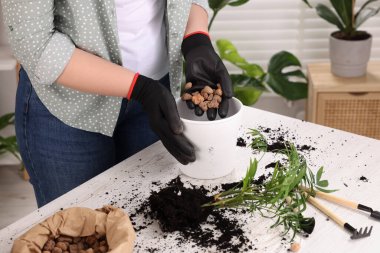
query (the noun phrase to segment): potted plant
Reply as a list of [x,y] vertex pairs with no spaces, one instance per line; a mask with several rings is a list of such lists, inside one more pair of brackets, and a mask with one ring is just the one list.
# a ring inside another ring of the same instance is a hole
[[[255,104],[263,93],[271,90],[288,100],[295,100],[307,98],[307,93],[308,81],[301,69],[301,64],[297,57],[287,51],[282,51],[272,56],[269,62],[267,71],[257,64],[247,62],[238,52],[236,47],[228,40],[223,39],[215,41],[218,49],[220,57],[224,60],[228,61],[242,70],[241,74],[232,74],[231,77],[235,96],[245,105],[251,105]],[[248,0],[209,0],[209,5],[213,12],[209,25],[209,31],[218,13],[226,6],[240,6],[250,1]]]
[[[325,5],[320,3],[315,6],[318,16],[337,27],[338,31],[333,32],[330,36],[330,50],[331,72],[337,76],[346,77],[356,77],[364,75],[366,73],[367,65],[370,57],[372,41],[372,36],[367,32],[358,29],[363,23],[380,11],[380,7],[374,7],[369,5],[379,0],[368,0],[355,12],[355,0],[329,0],[333,8],[332,9]],[[311,7],[308,0],[302,0],[307,4]]]
[[[0,135],[0,156],[7,154],[5,153],[9,153],[12,155],[18,160],[21,162],[21,167],[20,171],[24,180],[27,181],[29,180],[29,176],[19,154],[19,150],[16,138],[17,137],[13,135],[5,137]],[[14,125],[14,113],[9,113],[0,117],[0,131],[1,131],[10,125]]]
[[297,57],[286,51],[282,51],[272,56],[268,64],[268,68],[265,72],[262,67],[257,64],[247,62],[244,58],[240,56],[235,46],[230,41],[223,39],[216,41],[219,52],[221,58],[233,64],[241,70],[242,74],[230,74],[232,80],[235,96],[245,105],[251,105],[257,102],[263,92],[267,92],[271,90],[281,96],[288,100],[295,100],[307,98],[308,88],[308,82],[307,78],[303,72],[301,64]]
[[[10,136],[6,137],[0,136],[0,155],[2,155],[8,153],[12,154],[14,156],[19,160],[20,160],[20,158],[18,154],[18,148],[16,138],[16,136]],[[14,113],[10,113],[4,115],[0,117],[0,131],[7,127],[8,126],[14,124]]]

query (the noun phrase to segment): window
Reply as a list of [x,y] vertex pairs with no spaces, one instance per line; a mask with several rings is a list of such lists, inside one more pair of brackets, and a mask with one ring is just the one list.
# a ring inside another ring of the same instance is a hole
[[[237,7],[226,7],[219,13],[215,21],[211,30],[211,35],[214,40],[224,38],[232,41],[238,49],[240,54],[250,62],[258,63],[265,67],[272,55],[282,50],[286,50],[291,52],[299,58],[304,66],[309,62],[327,61],[329,57],[328,46],[329,48],[329,34],[337,29],[316,15],[315,9],[310,9],[300,0],[251,0],[247,4]],[[365,30],[373,35],[372,55],[371,60],[380,60],[380,13],[367,21],[360,29]],[[237,68],[228,63],[226,65],[232,73],[239,72]],[[325,0],[309,0],[314,5],[320,2],[329,3]],[[366,1],[362,0],[357,0],[357,6],[360,6]]]

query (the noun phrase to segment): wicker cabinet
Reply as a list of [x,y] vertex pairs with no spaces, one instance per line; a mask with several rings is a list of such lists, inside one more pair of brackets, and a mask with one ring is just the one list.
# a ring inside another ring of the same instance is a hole
[[319,124],[374,138],[380,139],[380,62],[371,62],[368,66],[367,75],[359,78],[342,78],[334,76],[330,71],[330,65],[326,63],[308,64],[308,73],[310,85],[309,88],[309,95],[307,109],[307,120]]

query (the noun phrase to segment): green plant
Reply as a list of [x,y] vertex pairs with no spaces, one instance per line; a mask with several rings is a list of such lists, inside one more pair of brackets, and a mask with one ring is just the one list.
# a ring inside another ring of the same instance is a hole
[[[315,6],[318,16],[330,23],[335,25],[339,30],[342,34],[344,39],[351,39],[360,34],[360,33],[357,29],[365,22],[370,18],[375,15],[379,13],[380,7],[373,7],[369,5],[379,0],[368,0],[361,6],[359,10],[355,13],[355,0],[330,0],[333,10],[327,6],[320,3]],[[302,0],[310,7],[312,7],[308,1],[309,0]]]
[[228,5],[231,6],[240,6],[250,1],[248,0],[208,0],[209,6],[212,9],[213,13],[213,14],[209,23],[208,27],[209,31],[211,27],[215,18],[221,9],[222,9]]
[[306,98],[308,90],[307,87],[308,82],[307,78],[301,69],[302,67],[300,61],[292,54],[286,51],[282,51],[272,56],[269,62],[267,71],[266,72],[257,64],[250,63],[240,56],[235,46],[229,40],[218,40],[217,45],[221,58],[230,62],[242,70],[242,74],[235,74],[231,75],[234,88],[235,96],[241,100],[246,105],[254,104],[258,100],[262,93],[270,89],[288,100],[296,100]]
[[[269,62],[267,71],[264,71],[260,65],[247,62],[244,58],[240,56],[235,46],[229,41],[225,39],[217,40],[217,45],[221,58],[230,62],[242,70],[242,74],[235,74],[231,75],[232,82],[235,96],[245,105],[251,105],[257,102],[263,92],[271,90],[283,97],[289,100],[295,100],[302,99],[307,97],[307,88],[308,82],[306,77],[301,70],[301,65],[297,57],[290,53],[285,51],[279,52],[272,57]],[[248,0],[209,0],[209,5],[213,12],[209,25],[210,30],[214,20],[218,13],[226,6],[240,6],[250,1]]]
[[[256,159],[250,162],[246,175],[239,184],[229,190],[219,193],[214,196],[214,201],[204,205],[219,208],[247,208],[252,211],[257,211],[264,217],[275,219],[275,223],[271,227],[284,226],[284,235],[292,230],[293,236],[302,231],[312,233],[315,223],[314,218],[304,217],[303,213],[306,209],[306,204],[308,196],[315,194],[315,189],[326,192],[332,192],[332,190],[328,190],[328,181],[321,179],[323,172],[323,166],[319,169],[316,175],[309,168],[304,157],[300,155],[293,144],[287,143],[285,148],[276,152],[287,156],[287,165],[282,165],[276,164],[272,176],[261,184],[257,184],[254,179],[257,171],[258,163]],[[251,146],[260,147],[260,150],[266,151],[266,138],[258,131],[254,129],[250,132],[253,138]],[[304,191],[305,188],[310,189],[310,191]]]
[[[4,154],[9,152],[10,153],[18,159],[20,159],[18,153],[18,148],[16,138],[16,136],[10,136],[6,137],[0,136],[0,155]],[[14,113],[10,113],[4,115],[0,117],[0,130],[2,130],[9,125],[15,124],[14,123]]]

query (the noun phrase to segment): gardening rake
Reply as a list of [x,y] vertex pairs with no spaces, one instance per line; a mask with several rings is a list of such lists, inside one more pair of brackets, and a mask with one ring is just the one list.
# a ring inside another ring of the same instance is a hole
[[[339,197],[336,196],[332,194],[326,193],[319,191],[314,191],[315,195],[315,197],[318,197],[337,204],[343,206],[357,210],[361,210],[370,213],[370,217],[380,221],[380,212],[378,211],[373,210],[372,208],[359,203],[355,202]],[[300,188],[304,191],[311,193],[311,189],[301,186]]]
[[358,210],[361,210],[370,213],[370,217],[380,221],[380,212],[374,210],[370,207],[345,199],[338,197],[334,195],[318,191],[315,191],[315,196],[326,200],[346,207]]
[[308,200],[308,202],[312,204],[313,206],[317,208],[329,217],[338,224],[338,225],[347,230],[352,234],[350,239],[358,239],[370,236],[372,231],[372,225],[368,230],[368,227],[362,228],[359,229],[359,231],[351,225],[343,220],[335,214],[329,209],[323,205],[313,197],[309,195]]

